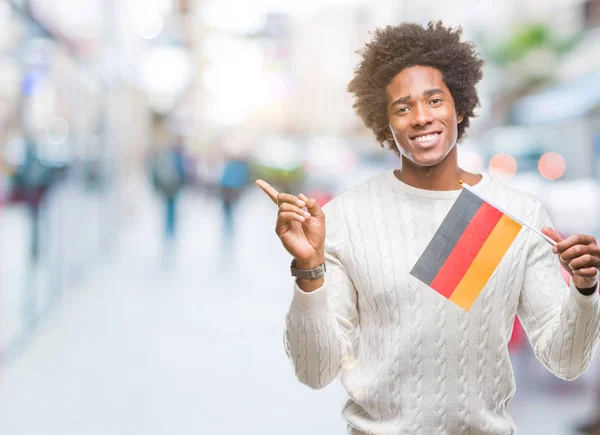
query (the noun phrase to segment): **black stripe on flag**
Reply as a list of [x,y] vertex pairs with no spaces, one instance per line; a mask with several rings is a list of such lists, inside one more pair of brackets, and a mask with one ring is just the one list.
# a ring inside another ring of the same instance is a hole
[[413,268],[410,273],[423,282],[430,285],[446,261],[466,228],[479,208],[483,205],[483,200],[466,189],[463,189],[425,250]]

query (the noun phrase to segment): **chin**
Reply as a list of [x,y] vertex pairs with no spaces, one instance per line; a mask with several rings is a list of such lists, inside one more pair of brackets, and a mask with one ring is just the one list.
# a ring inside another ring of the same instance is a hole
[[421,152],[417,153],[413,151],[412,155],[410,155],[409,160],[414,164],[420,167],[432,167],[441,164],[447,158],[451,151],[452,151],[453,147],[447,148],[438,148],[427,150],[420,150]]
[[444,156],[439,156],[432,158],[433,157],[414,158],[410,159],[413,164],[420,167],[432,167],[437,165],[443,162],[444,160]]

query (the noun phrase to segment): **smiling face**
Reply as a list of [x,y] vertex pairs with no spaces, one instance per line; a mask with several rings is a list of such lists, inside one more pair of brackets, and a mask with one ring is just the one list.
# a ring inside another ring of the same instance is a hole
[[441,163],[455,146],[457,138],[457,126],[462,120],[462,116],[456,114],[453,98],[443,81],[442,73],[433,67],[415,66],[403,70],[395,76],[386,88],[387,100],[387,114],[390,127],[390,140],[394,140],[398,148],[404,157],[417,166],[428,167]]

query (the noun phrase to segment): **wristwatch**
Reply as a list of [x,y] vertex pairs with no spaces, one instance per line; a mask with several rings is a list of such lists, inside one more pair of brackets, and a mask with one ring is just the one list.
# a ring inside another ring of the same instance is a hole
[[323,263],[317,267],[313,269],[307,270],[300,270],[295,268],[296,262],[295,258],[292,262],[290,267],[292,276],[302,279],[315,279],[320,277],[324,275],[326,271],[326,267],[325,263]]

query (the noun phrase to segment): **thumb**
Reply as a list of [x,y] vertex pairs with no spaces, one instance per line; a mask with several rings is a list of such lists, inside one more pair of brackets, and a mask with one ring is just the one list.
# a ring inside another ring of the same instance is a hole
[[302,200],[306,203],[306,207],[309,213],[313,216],[321,216],[323,213],[319,204],[317,200],[313,198],[309,198],[304,195],[305,194],[300,194],[299,197]]
[[556,242],[561,242],[562,238],[555,230],[547,226],[546,226],[541,229],[542,233],[549,237]]

